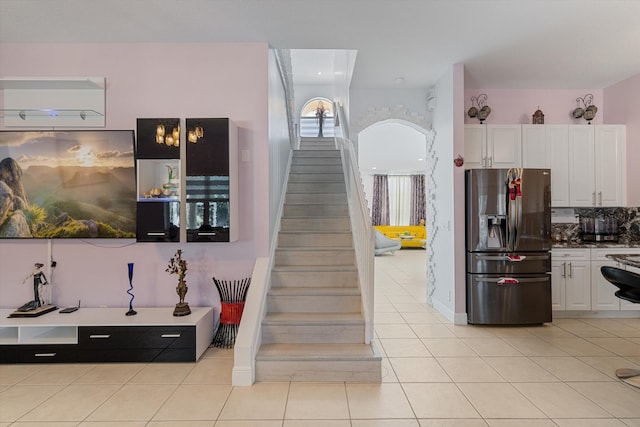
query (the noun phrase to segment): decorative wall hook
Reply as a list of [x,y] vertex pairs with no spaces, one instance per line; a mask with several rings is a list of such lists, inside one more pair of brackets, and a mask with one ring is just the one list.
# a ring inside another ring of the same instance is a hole
[[579,97],[575,99],[578,103],[578,107],[572,111],[572,117],[578,119],[582,117],[590,124],[595,117],[598,109],[593,103],[594,94],[587,94],[583,97]]
[[462,156],[458,154],[458,156],[454,159],[454,163],[456,167],[460,167],[464,164],[464,160]]

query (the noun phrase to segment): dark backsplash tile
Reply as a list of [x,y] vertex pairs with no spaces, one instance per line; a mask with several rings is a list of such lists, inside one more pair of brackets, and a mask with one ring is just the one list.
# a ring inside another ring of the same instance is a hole
[[[615,218],[618,225],[619,243],[640,244],[640,208],[635,207],[633,208],[573,208],[575,214],[580,218]],[[580,220],[578,223],[552,223],[552,239],[555,241],[561,241],[571,243],[582,243]]]

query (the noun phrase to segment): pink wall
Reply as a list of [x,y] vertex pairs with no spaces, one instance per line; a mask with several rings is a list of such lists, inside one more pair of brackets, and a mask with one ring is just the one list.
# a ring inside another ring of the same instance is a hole
[[582,98],[587,94],[594,95],[593,104],[599,108],[596,117],[591,123],[595,124],[602,124],[604,112],[603,91],[598,89],[572,90],[510,90],[485,89],[481,90],[465,90],[465,100],[464,108],[465,124],[479,124],[478,119],[468,117],[467,112],[471,105],[471,97],[484,93],[488,96],[487,104],[491,109],[491,113],[484,123],[489,124],[531,124],[533,114],[539,107],[545,116],[545,124],[586,124],[585,119],[574,119],[569,115],[579,104],[575,101],[578,97]]
[[175,290],[177,278],[163,271],[177,248],[182,248],[189,265],[187,301],[193,306],[216,304],[219,299],[211,278],[235,279],[250,277],[256,256],[267,256],[269,250],[268,97],[268,45],[263,43],[214,44],[133,44],[0,44],[0,77],[104,76],[106,80],[106,129],[135,129],[136,118],[167,117],[229,117],[239,126],[239,150],[248,152],[250,160],[239,164],[240,240],[234,243],[184,244],[135,243],[131,240],[61,240],[47,241],[0,241],[0,308],[14,308],[33,298],[31,286],[20,284],[36,262],[48,263],[47,256],[49,250],[58,265],[53,275],[54,301],[57,305],[71,305],[81,299],[84,306],[128,306],[129,297],[124,293],[128,287],[127,262],[134,262],[134,306],[173,306],[178,300]]
[[622,123],[626,124],[627,139],[627,199],[629,206],[640,206],[640,187],[636,184],[640,182],[640,168],[636,167],[640,157],[640,117],[637,106],[640,95],[640,73],[605,89],[605,102],[604,104],[606,113],[604,117],[605,123]]

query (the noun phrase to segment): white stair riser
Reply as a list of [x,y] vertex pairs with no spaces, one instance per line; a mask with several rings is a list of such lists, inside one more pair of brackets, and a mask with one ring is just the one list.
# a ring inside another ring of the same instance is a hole
[[346,193],[346,187],[344,183],[319,182],[313,183],[303,183],[289,182],[287,187],[287,191],[293,193]]
[[343,174],[343,169],[341,164],[335,165],[300,165],[292,164],[290,171],[291,175],[299,173],[322,173],[324,172],[334,174]]
[[268,312],[272,313],[295,312],[300,313],[309,312],[318,313],[322,312],[331,313],[352,313],[361,311],[361,299],[360,295],[328,295],[324,296],[318,295],[303,295],[293,296],[269,295],[267,301],[267,308]]
[[309,182],[313,183],[320,182],[333,182],[344,183],[344,175],[340,173],[290,173],[289,180],[288,182]]
[[334,218],[319,218],[311,220],[310,219],[294,218],[282,218],[281,223],[281,230],[284,231],[350,231],[350,221],[345,218],[338,217]]
[[317,144],[311,143],[301,143],[300,148],[300,150],[334,150],[336,149],[334,144],[316,143]]
[[279,234],[278,243],[279,247],[352,247],[353,243],[351,233],[281,233]]
[[327,193],[323,194],[317,193],[318,194],[300,193],[289,193],[285,196],[287,204],[310,204],[315,205],[336,204],[347,203],[346,193]]
[[334,205],[312,205],[290,204],[285,204],[284,209],[284,217],[291,217],[299,216],[308,217],[314,217],[339,216],[348,217],[349,213],[348,207],[346,204]]
[[342,164],[342,159],[339,151],[323,150],[300,150],[293,152],[292,157],[294,163],[298,162],[313,160],[320,162],[325,161],[331,164]]
[[271,272],[271,285],[282,287],[351,287],[358,286],[358,281],[357,272],[353,271],[325,271],[280,271],[276,270]]
[[346,266],[355,265],[355,254],[353,250],[335,250],[337,249],[322,251],[309,250],[301,251],[276,249],[274,257],[274,264],[278,266]]
[[262,332],[262,344],[275,343],[360,343],[364,342],[364,324],[340,324],[332,323],[313,325],[271,324],[263,323]]
[[266,360],[256,360],[256,381],[265,382],[301,382],[346,382],[377,383],[381,382],[381,369],[380,360],[356,360],[352,361],[338,360],[322,360],[318,361],[312,360],[284,360],[280,361]]

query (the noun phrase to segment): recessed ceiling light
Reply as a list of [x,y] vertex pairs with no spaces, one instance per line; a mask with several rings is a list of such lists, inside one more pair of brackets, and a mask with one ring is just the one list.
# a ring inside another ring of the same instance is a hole
[[323,75],[322,74],[322,71],[318,71],[317,74],[319,76]]
[[376,170],[378,168],[374,166],[370,169]]
[[399,85],[404,84],[405,80],[405,78],[401,76],[399,76],[394,79],[394,83]]
[[425,159],[421,158],[416,159],[419,161],[423,161]]

